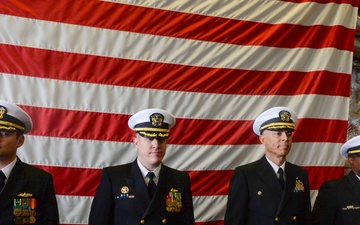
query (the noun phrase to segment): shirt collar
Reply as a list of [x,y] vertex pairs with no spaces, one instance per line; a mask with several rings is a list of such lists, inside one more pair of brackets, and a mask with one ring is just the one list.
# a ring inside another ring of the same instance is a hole
[[5,182],[7,181],[17,161],[17,157],[15,157],[15,159],[10,163],[2,169],[2,172],[5,174],[6,178]]
[[360,176],[359,176],[355,174],[358,179],[360,180]]
[[285,174],[285,167],[286,161],[279,167],[278,165],[277,165],[265,156],[267,160],[273,169],[275,173],[276,174],[277,174],[280,167],[281,167],[283,170]]
[[154,172],[156,180],[157,179],[159,178],[159,174],[161,169],[161,164],[162,166],[161,162],[160,165],[153,171],[149,171],[140,163],[139,159],[137,159],[137,163],[139,167],[142,174],[143,178],[145,178],[148,172]]

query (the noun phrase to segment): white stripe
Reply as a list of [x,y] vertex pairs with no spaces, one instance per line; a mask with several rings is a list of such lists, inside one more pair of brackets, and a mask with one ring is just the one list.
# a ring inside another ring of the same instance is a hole
[[[128,163],[134,161],[137,155],[137,151],[132,143],[111,142],[47,137],[35,136],[27,135],[25,143],[18,151],[19,157],[24,161],[30,164],[49,166],[55,166],[100,169],[104,167]],[[174,145],[168,144],[164,163],[169,166],[181,170],[230,170],[234,169],[238,166],[254,161],[262,157],[265,153],[263,145],[230,145],[220,146]],[[303,166],[344,166],[345,158],[339,155],[339,150],[342,144],[324,143],[293,143],[293,147],[288,157],[288,161]]]
[[[57,198],[59,210],[61,224],[87,224],[93,197],[73,196],[68,196],[58,195]],[[227,201],[227,195],[222,195],[218,196],[197,196],[193,197],[194,213],[195,218],[196,222],[204,222],[216,220],[223,220],[225,214]],[[315,201],[318,191],[316,190],[310,190],[312,206]]]
[[[316,24],[321,24],[327,26],[333,26],[338,25],[354,29],[354,19],[357,15],[356,7],[346,4],[337,4],[331,3],[327,4],[323,4],[311,2],[295,3],[283,1],[261,0],[263,1],[245,0],[240,0],[236,1],[230,0],[209,0],[205,1],[199,0],[174,0],[170,1],[136,0],[106,0],[106,1],[147,7],[173,11],[204,15],[209,16],[213,16],[246,21],[261,22],[273,24],[296,24],[308,26]],[[341,15],[349,15],[348,17],[340,16]]]
[[0,15],[0,37],[0,43],[60,51],[102,56],[138,60],[199,66],[265,71],[308,71],[323,70],[351,74],[352,51],[343,51],[333,48],[316,49],[304,48],[295,48],[291,49],[256,46],[241,46],[183,39],[134,33],[66,24],[2,15]]
[[73,196],[57,195],[57,200],[59,212],[60,220],[60,224],[88,224],[88,219],[92,202],[93,201],[93,197],[78,196]]
[[[271,107],[283,105],[293,109],[297,114],[299,118],[313,118],[334,119],[348,121],[348,115],[345,110],[338,109],[349,109],[349,98],[338,96],[312,95],[280,96],[233,95],[171,91],[167,91],[94,84],[64,81],[49,79],[36,78],[24,76],[17,76],[0,73],[0,80],[3,100],[11,101],[18,104],[42,107],[56,108],[72,110],[126,114],[131,115],[145,108],[159,107],[159,99],[161,99],[161,107],[171,112],[178,118],[191,118],[225,120],[253,120],[262,112]],[[21,93],[16,87],[21,87]],[[320,102],[322,107],[318,106]]]
[[197,196],[193,197],[194,213],[195,218],[196,222],[204,222],[216,220],[222,220],[224,216],[226,208],[227,198],[227,196],[222,195],[219,196]]

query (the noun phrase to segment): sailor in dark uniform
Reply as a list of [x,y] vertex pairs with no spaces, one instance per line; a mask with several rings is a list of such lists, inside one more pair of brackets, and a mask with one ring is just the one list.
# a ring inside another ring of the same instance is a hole
[[166,151],[167,139],[169,138],[170,130],[175,123],[175,117],[170,113],[161,109],[146,109],[135,114],[129,119],[128,124],[131,129],[135,131],[133,141],[138,153],[137,159],[131,163],[104,168],[101,175],[101,179],[96,191],[91,208],[89,219],[89,225],[133,225],[140,224],[157,225],[161,224],[180,225],[194,225],[194,216],[192,198],[189,175],[185,172],[173,169],[163,164],[162,161]]
[[0,100],[0,192],[0,225],[24,224],[45,225],[59,225],[59,219],[57,203],[55,194],[52,175],[45,171],[23,162],[16,155],[17,149],[23,145],[25,139],[24,135],[31,131],[33,125],[30,117],[26,112],[16,105],[12,103]]
[[327,181],[324,182],[319,189],[318,195],[315,202],[312,214],[312,225],[360,225],[360,136],[356,136],[346,142],[340,149],[340,154],[345,157],[346,157],[351,168],[351,171],[346,175],[338,179]]
[[224,225],[290,225],[294,224],[303,225],[309,225],[311,209],[309,184],[307,172],[303,168],[286,161],[286,156],[290,151],[292,144],[292,134],[295,130],[295,126],[297,121],[297,117],[294,111],[285,107],[275,107],[264,112],[257,117],[253,125],[253,130],[259,137],[259,139],[265,148],[265,155],[257,161],[236,168],[232,176],[229,187],[228,200],[224,221]]

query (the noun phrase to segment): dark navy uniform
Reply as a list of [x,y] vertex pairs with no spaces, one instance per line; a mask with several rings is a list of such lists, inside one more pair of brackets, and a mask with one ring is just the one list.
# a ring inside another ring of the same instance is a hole
[[[285,156],[279,157],[283,160],[277,163],[270,160],[266,155],[257,161],[238,167],[235,169],[230,181],[227,206],[223,225],[309,225],[311,212],[310,191],[308,180],[308,174],[306,170],[298,166],[286,161]],[[276,141],[283,142],[280,144],[288,143],[290,152],[291,134],[294,130],[297,119],[296,114],[291,110],[285,107],[276,107],[268,110],[258,116],[254,122],[253,128],[255,133],[261,138],[266,129],[270,137],[263,137],[278,144]],[[282,168],[285,172],[285,184],[282,188],[282,181],[277,176],[275,172],[276,167]],[[271,149],[273,155],[276,150]],[[266,154],[271,150],[266,149]]]
[[264,156],[258,161],[236,168],[234,172],[230,183],[229,190],[227,209],[225,217],[225,225],[269,225],[274,224],[288,225],[295,224],[308,225],[310,222],[310,214],[311,206],[309,194],[309,188],[307,172],[303,169],[286,161],[286,182],[284,192],[280,186],[278,180],[270,165]]
[[315,202],[312,214],[312,225],[360,225],[360,147],[360,136],[356,136],[347,141],[340,149],[340,154],[347,158],[352,170],[348,174],[341,178],[324,182],[319,189],[319,192]]
[[[179,225],[194,225],[194,220],[192,198],[190,187],[189,175],[185,172],[178,171],[163,165],[162,165],[157,189],[152,200],[147,192],[147,188],[136,161],[132,163],[113,167],[104,168],[102,172],[101,179],[94,198],[89,219],[89,225],[108,225],[112,224],[121,225],[132,225],[141,224],[158,225],[162,224]],[[174,201],[170,204],[172,195],[182,198],[180,202]],[[180,204],[181,202],[181,206],[175,206]]]
[[59,218],[57,202],[55,194],[52,175],[43,170],[22,162],[16,155],[17,149],[22,146],[25,140],[24,134],[26,134],[32,130],[33,124],[29,115],[19,107],[12,103],[0,100],[0,162],[1,166],[0,177],[0,225],[24,224],[45,225],[59,225]]
[[[0,225],[23,224],[20,220],[36,225],[59,225],[59,219],[58,210],[53,183],[52,175],[31,165],[24,163],[18,158],[16,163],[4,188],[0,195]],[[24,216],[23,212],[16,217],[16,210],[28,211],[28,216]],[[28,207],[26,210],[24,206],[25,202]]]
[[[138,152],[138,158],[132,163],[103,168],[100,181],[95,194],[91,208],[89,219],[89,225],[135,225],[139,224],[156,225],[164,224],[175,225],[194,225],[194,216],[189,174],[169,167],[164,165],[162,161],[166,151],[166,141],[169,137],[170,129],[175,123],[175,117],[170,113],[164,110],[155,108],[141,111],[131,116],[128,122],[129,128],[135,131],[134,144]],[[153,180],[153,176],[157,178],[157,183]]]

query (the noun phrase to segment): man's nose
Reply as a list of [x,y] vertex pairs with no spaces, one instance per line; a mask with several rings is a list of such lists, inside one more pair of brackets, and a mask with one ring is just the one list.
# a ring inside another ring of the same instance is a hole
[[159,140],[155,138],[152,140],[152,143],[153,147],[158,147],[160,144]]

